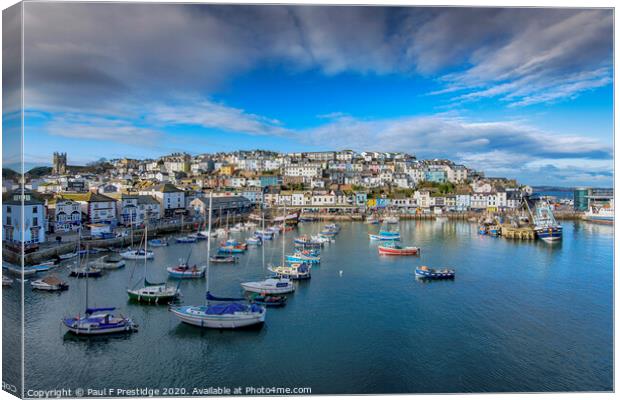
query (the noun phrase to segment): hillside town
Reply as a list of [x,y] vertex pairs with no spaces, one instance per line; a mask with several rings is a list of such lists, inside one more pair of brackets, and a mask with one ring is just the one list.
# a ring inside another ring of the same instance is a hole
[[[243,215],[258,207],[267,209],[285,206],[303,213],[362,215],[370,210],[389,209],[403,215],[435,215],[473,211],[500,212],[519,207],[523,196],[532,193],[532,188],[507,178],[485,177],[483,173],[447,160],[418,160],[415,156],[404,153],[337,151],[308,152],[287,154],[256,150],[191,156],[185,153],[175,153],[158,158],[141,160],[124,158],[98,161],[85,166],[69,166],[67,153],[53,153],[52,168],[40,167],[27,173],[24,179],[4,177],[3,184],[5,220],[3,226],[5,241],[19,242],[20,227],[25,226],[25,243],[35,245],[46,241],[46,235],[57,235],[88,227],[93,236],[111,235],[116,227],[142,226],[163,221],[204,216],[206,197],[211,191],[216,200],[214,209],[227,215]],[[21,209],[22,194],[24,198],[23,225]]]

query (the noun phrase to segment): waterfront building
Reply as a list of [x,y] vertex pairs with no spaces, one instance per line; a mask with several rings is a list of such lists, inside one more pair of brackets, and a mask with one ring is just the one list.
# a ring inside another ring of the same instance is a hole
[[63,193],[61,196],[62,199],[68,199],[80,203],[82,212],[86,215],[86,222],[92,224],[100,223],[109,224],[116,224],[117,220],[116,213],[116,199],[93,191],[85,193]]
[[[226,218],[226,215],[235,216],[246,214],[252,210],[252,205],[249,199],[242,196],[232,195],[234,196],[220,196],[212,198],[212,211],[214,216],[222,217]],[[209,204],[209,197],[201,197],[193,200],[190,205],[195,215],[199,215],[202,217],[208,216]]]
[[81,206],[78,202],[68,199],[58,197],[49,200],[47,203],[47,214],[49,218],[48,224],[50,232],[64,232],[75,231],[79,229],[82,223],[82,215]]
[[166,183],[141,189],[139,192],[140,195],[147,195],[152,196],[159,201],[161,210],[163,213],[163,217],[172,217],[180,214],[184,214],[186,210],[185,205],[185,192],[170,183]]
[[125,226],[138,226],[144,221],[139,217],[138,206],[138,193],[120,193],[109,196],[117,199],[117,219],[119,223]]
[[45,210],[44,203],[33,191],[26,189],[18,189],[9,193],[6,199],[3,200],[3,241],[10,245],[19,246],[23,243],[27,250],[38,247],[38,244],[45,241]]
[[143,222],[156,223],[161,217],[161,207],[159,201],[151,196],[147,195],[138,195],[138,219]]

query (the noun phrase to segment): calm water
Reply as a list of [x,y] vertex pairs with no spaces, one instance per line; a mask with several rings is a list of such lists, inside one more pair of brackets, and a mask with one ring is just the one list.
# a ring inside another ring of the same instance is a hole
[[[26,292],[26,388],[40,389],[88,387],[166,387],[251,386],[312,387],[312,393],[353,393],[612,390],[612,365],[613,227],[590,224],[565,222],[563,243],[521,242],[477,236],[475,224],[446,222],[401,222],[402,242],[422,247],[421,257],[386,258],[378,256],[375,244],[368,241],[368,226],[361,223],[345,223],[336,243],[324,248],[321,265],[313,269],[312,280],[301,283],[284,309],[269,309],[265,325],[259,330],[219,332],[181,324],[163,307],[129,304],[125,290],[132,273],[134,281],[142,278],[143,265],[129,260],[127,268],[90,281],[91,306],[118,306],[140,324],[140,332],[128,336],[83,340],[64,334],[59,318],[83,310],[84,281],[70,278],[71,290],[62,294]],[[260,249],[252,249],[235,265],[212,265],[211,286],[215,293],[226,296],[240,294],[239,282],[263,278]],[[191,247],[193,261],[205,260],[206,243],[155,248],[156,258],[147,265],[151,280],[166,278],[165,267],[186,256]],[[457,269],[456,281],[422,283],[413,278],[414,266],[422,263],[434,267],[451,266]],[[198,304],[204,300],[204,280],[182,282],[185,303]],[[282,252],[280,239],[265,243],[266,262],[278,262]],[[3,290],[5,313],[15,309],[16,287]],[[317,233],[318,224],[303,224],[298,233]]]

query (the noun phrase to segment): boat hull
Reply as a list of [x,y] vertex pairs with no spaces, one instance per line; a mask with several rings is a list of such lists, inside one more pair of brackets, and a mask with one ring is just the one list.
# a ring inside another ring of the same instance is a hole
[[260,285],[260,282],[251,282],[247,283],[242,283],[241,286],[245,291],[254,293],[275,294],[273,295],[291,293],[295,291],[295,286],[291,285],[283,287],[270,286],[272,287]]
[[172,301],[177,297],[177,293],[171,294],[156,294],[156,295],[140,293],[139,290],[128,290],[128,295],[130,300],[136,302],[152,304],[166,304]]
[[263,324],[265,320],[266,311],[259,312],[247,312],[224,315],[210,315],[200,311],[201,307],[197,307],[185,306],[186,307],[172,308],[170,311],[184,323],[204,328],[219,329],[236,329],[256,325]]
[[562,238],[562,228],[553,227],[551,228],[536,228],[535,231],[538,238],[548,243],[553,242],[560,241]]
[[400,249],[382,246],[379,246],[378,250],[380,255],[397,256],[411,256],[418,255],[420,251],[419,248],[413,247],[409,248],[404,248]]
[[390,236],[381,235],[369,234],[369,236],[371,240],[380,241],[400,241],[400,235],[388,235]]
[[427,270],[428,271],[416,269],[415,274],[417,278],[435,280],[451,280],[455,278],[455,274],[453,271],[444,273]]

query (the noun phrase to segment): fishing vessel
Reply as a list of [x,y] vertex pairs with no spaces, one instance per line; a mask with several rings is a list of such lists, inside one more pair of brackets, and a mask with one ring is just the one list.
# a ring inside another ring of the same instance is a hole
[[287,278],[293,280],[303,280],[311,278],[311,268],[310,264],[297,262],[287,265],[272,267],[267,268],[271,271],[275,273],[277,277],[283,278]]
[[589,209],[584,215],[583,219],[587,221],[608,224],[614,224],[614,210],[613,199],[608,206],[598,207],[589,207]]
[[31,284],[33,290],[52,291],[59,291],[68,290],[69,285],[55,276],[51,276],[51,275],[44,278],[32,281]]
[[446,268],[442,269],[436,269],[430,268],[426,266],[418,266],[415,270],[415,274],[418,278],[438,280],[445,279],[455,279],[455,270]]
[[287,255],[286,257],[286,261],[289,262],[296,263],[319,264],[321,259],[320,260],[320,256],[311,255],[309,254],[305,254],[302,252],[296,252],[292,255]]
[[420,249],[418,247],[410,246],[405,247],[395,243],[386,243],[378,246],[378,250],[380,255],[398,256],[411,256],[420,254]]
[[545,200],[539,200],[535,207],[535,212],[533,216],[534,227],[537,237],[546,242],[554,242],[562,239],[562,226],[556,222],[551,205]]
[[[143,287],[140,288],[126,289],[130,300],[143,303],[158,304],[166,304],[172,301],[180,295],[179,287],[168,287],[165,282],[159,283],[153,283],[148,281],[147,276],[147,264],[146,251],[147,241],[144,241],[145,247],[144,272]],[[145,227],[145,237],[148,237],[147,230],[148,232],[148,224]]]
[[[243,298],[232,298],[218,297],[211,294],[209,290],[209,284],[210,280],[207,276],[206,283],[206,300],[204,305],[195,306],[187,305],[175,307],[171,307],[170,310],[175,316],[185,323],[205,328],[228,329],[240,328],[264,323],[266,314],[266,308],[258,304],[247,304]],[[209,231],[211,226],[212,210],[212,192],[209,198]],[[210,254],[210,239],[207,242],[207,254]],[[207,259],[207,271],[209,268],[209,259]]]
[[384,221],[379,230],[378,234],[369,234],[370,240],[387,241],[396,241],[400,240],[400,233],[398,227],[394,229],[389,228],[386,222]]

